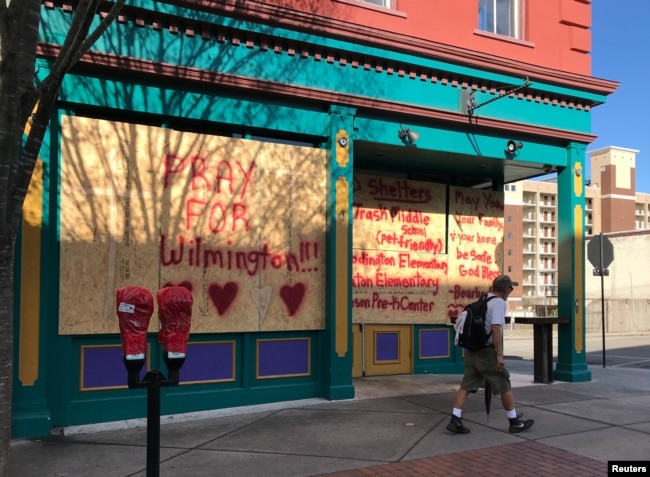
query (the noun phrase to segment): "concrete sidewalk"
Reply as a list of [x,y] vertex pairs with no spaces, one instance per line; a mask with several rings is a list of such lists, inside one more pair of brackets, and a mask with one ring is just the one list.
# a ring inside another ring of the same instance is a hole
[[[416,375],[363,378],[355,380],[357,398],[345,401],[308,400],[168,417],[161,420],[160,476],[279,477],[325,475],[344,477],[381,476],[464,475],[540,475],[607,476],[607,460],[650,460],[650,372],[642,369],[590,367],[592,382],[583,383],[533,384],[533,361],[524,360],[509,362],[518,409],[537,422],[531,430],[513,436],[507,432],[508,424],[499,399],[494,399],[488,421],[484,408],[482,392],[471,395],[463,416],[465,425],[473,431],[467,435],[453,435],[446,431],[454,394],[460,381],[460,375]],[[12,444],[8,474],[13,477],[68,476],[146,476],[146,419],[96,426],[66,428],[63,435],[36,441],[16,441]]]

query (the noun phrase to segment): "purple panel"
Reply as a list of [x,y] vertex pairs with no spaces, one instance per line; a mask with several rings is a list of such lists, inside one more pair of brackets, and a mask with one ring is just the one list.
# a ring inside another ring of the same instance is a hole
[[441,358],[450,356],[449,343],[449,333],[447,329],[438,329],[434,330],[420,330],[420,358],[426,359],[427,358]]
[[[103,346],[81,347],[81,367],[82,371],[81,380],[81,389],[86,390],[112,388],[119,387],[127,387],[127,372],[123,362],[122,351],[121,346]],[[143,369],[142,375],[147,371]]]
[[380,332],[375,334],[375,358],[377,362],[382,361],[397,361],[399,358],[399,333],[395,332]]
[[231,381],[235,379],[234,353],[235,347],[235,343],[231,341],[229,342],[199,343],[188,343],[185,363],[180,371],[181,382],[198,382]]
[[303,339],[271,340],[260,340],[257,342],[258,348],[258,370],[257,374],[258,378],[310,375],[309,338]]

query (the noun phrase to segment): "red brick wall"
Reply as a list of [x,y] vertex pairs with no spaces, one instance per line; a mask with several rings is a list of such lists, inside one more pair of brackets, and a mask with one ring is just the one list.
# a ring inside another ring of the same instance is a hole
[[[589,55],[591,48],[591,0],[523,0],[524,33],[522,40],[514,40],[478,32],[478,2],[474,0],[395,0],[397,9],[390,10],[353,0],[269,0],[265,3],[278,5],[354,25],[365,26],[384,31],[388,37],[392,32],[412,38],[413,46],[421,39],[459,47],[493,57],[500,57],[543,67],[589,76],[591,72],[591,59]],[[337,30],[337,22],[328,24],[324,22],[324,29]]]

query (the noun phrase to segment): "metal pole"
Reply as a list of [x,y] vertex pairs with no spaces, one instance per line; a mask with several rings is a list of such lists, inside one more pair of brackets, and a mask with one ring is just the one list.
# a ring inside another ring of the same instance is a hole
[[160,457],[160,388],[163,377],[159,370],[151,370],[146,375],[144,381],[148,381],[147,424],[147,454],[146,477],[159,477]]
[[366,342],[365,335],[365,324],[362,323],[358,326],[360,327],[361,339],[362,343],[361,346],[362,352],[361,350],[362,372],[362,376],[366,377],[365,376],[366,368],[366,360],[365,355],[366,357],[365,347],[366,345],[365,340]]
[[602,365],[604,369],[606,366],[606,361],[605,338],[605,312],[604,289],[604,278],[603,255],[603,235],[601,231],[599,244],[600,246],[600,268],[599,266],[601,281],[601,315],[602,325],[601,323],[602,331]]

